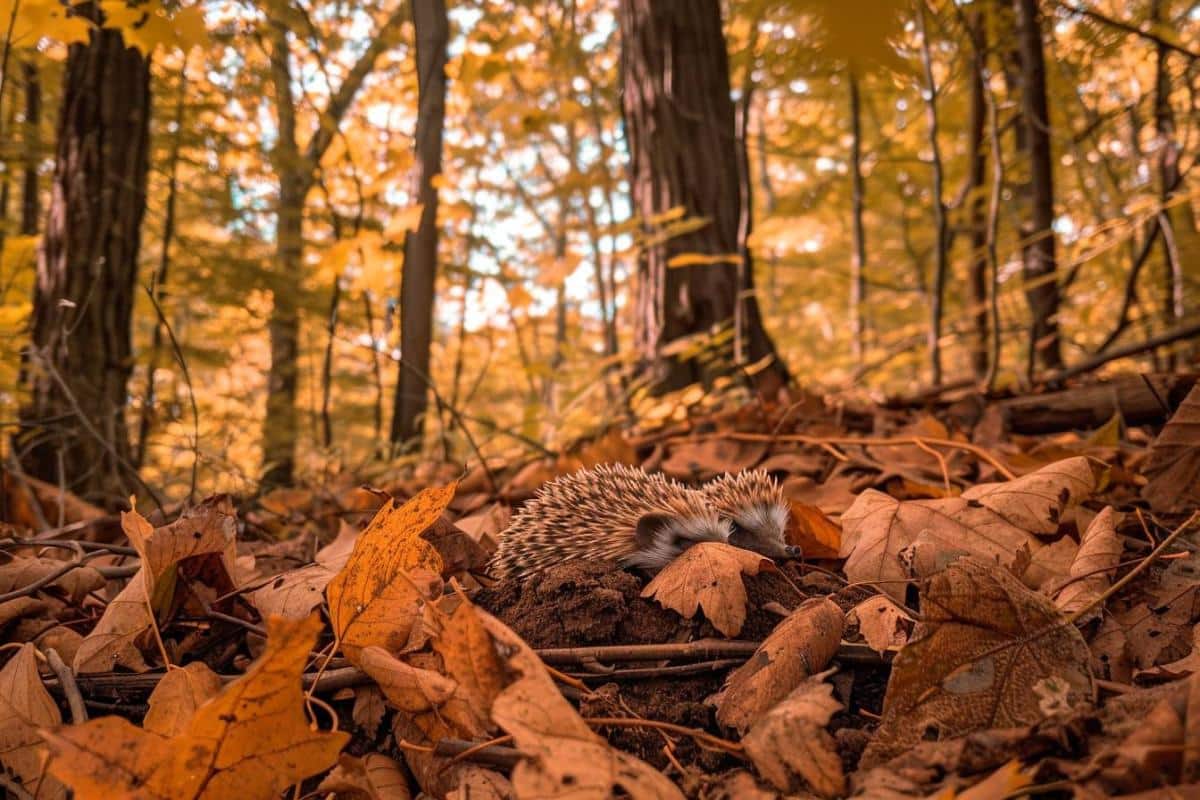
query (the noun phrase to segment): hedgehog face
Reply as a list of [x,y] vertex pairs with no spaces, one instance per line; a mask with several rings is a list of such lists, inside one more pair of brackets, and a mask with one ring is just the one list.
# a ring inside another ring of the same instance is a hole
[[799,547],[787,544],[786,530],[791,510],[779,487],[767,473],[756,470],[739,474],[723,476],[702,488],[706,500],[722,518],[729,520],[732,528],[729,543],[774,559],[798,558],[803,553]]
[[679,515],[657,512],[649,512],[638,518],[635,536],[636,550],[621,561],[624,566],[657,569],[665,566],[694,544],[702,542],[727,542],[731,534],[731,525],[714,514],[690,515]]

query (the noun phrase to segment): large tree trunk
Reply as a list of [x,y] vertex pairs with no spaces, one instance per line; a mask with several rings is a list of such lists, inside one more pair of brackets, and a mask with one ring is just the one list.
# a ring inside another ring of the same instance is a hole
[[1037,364],[1050,370],[1063,366],[1058,318],[1060,303],[1053,228],[1054,214],[1054,193],[1046,76],[1041,23],[1037,0],[1015,0],[1017,24],[1017,45],[1021,68],[1021,106],[1030,179],[1028,216],[1022,231],[1025,292],[1032,319],[1031,330],[1029,372]]
[[[639,255],[635,345],[645,370],[661,389],[675,389],[709,376],[698,360],[663,355],[663,347],[680,338],[737,324],[734,338],[750,363],[774,355],[774,346],[763,327],[750,266],[738,234],[741,217],[736,129],[719,0],[621,0],[619,7],[622,55],[623,112],[630,153],[631,190],[635,213],[647,221],[681,206],[689,217],[708,220],[704,228],[645,246]],[[760,388],[771,391],[787,381],[786,368],[777,360],[754,376]],[[671,258],[685,254],[728,258],[726,263],[669,268]]]
[[39,262],[32,323],[31,398],[22,412],[24,465],[29,474],[55,483],[62,477],[67,487],[92,499],[112,500],[128,494],[130,450],[125,418],[126,384],[132,368],[131,321],[143,213],[145,208],[151,92],[149,63],[137,51],[126,47],[118,31],[93,30],[89,43],[72,45],[67,60],[52,195]]
[[406,442],[421,435],[430,385],[430,356],[438,246],[437,210],[438,196],[432,180],[440,172],[445,108],[446,82],[445,70],[449,29],[444,0],[414,0],[413,9],[419,94],[419,105],[415,143],[417,172],[417,200],[423,207],[418,229],[406,237],[400,301],[401,325],[401,356],[391,432],[392,443]]

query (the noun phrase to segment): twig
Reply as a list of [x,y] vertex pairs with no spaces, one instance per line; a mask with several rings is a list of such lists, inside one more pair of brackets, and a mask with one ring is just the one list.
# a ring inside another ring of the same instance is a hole
[[24,587],[0,595],[0,604],[17,598],[31,596],[40,589],[52,584],[73,570],[87,566],[87,561],[97,557],[110,554],[108,550],[101,549],[85,554],[73,561],[67,562],[60,568],[43,576]]
[[[444,739],[439,741],[435,747],[429,748],[405,742],[402,748],[428,753],[441,757],[451,757],[457,760],[469,760],[473,762],[501,768],[513,768],[524,756],[520,751],[514,748],[484,742],[485,747],[478,747],[478,743],[454,739]],[[470,751],[469,757],[461,755]],[[501,737],[501,739],[508,740],[512,737]]]
[[0,786],[16,800],[35,800],[34,796],[31,794],[17,782],[15,778],[12,778],[0,771]]
[[[198,473],[198,465],[200,460],[199,439],[199,422],[198,409],[195,393],[187,363],[171,326],[154,294],[148,286],[143,287],[157,314],[159,321],[167,333],[175,357],[180,366],[184,379],[189,391],[189,396],[193,419],[193,460],[188,498],[189,502],[193,500],[196,492]],[[163,508],[160,502],[159,507]]]
[[1158,559],[1167,547],[1183,534],[1200,515],[1200,511],[1196,511],[1169,535],[1137,566],[1092,601],[1067,617],[1066,622],[1072,624],[1096,607],[1100,606]]
[[602,680],[607,681],[638,680],[662,677],[674,677],[718,671],[739,665],[745,662],[745,658],[730,658],[671,666],[624,669],[616,669],[598,673],[567,673],[572,677],[581,680]]
[[535,649],[538,656],[547,664],[579,664],[591,661],[618,662],[625,661],[652,661],[682,658],[707,658],[749,657],[756,651],[760,643],[751,641],[704,639],[691,642],[668,644],[628,645]]
[[599,717],[587,718],[583,720],[594,727],[645,728],[664,731],[690,737],[700,744],[732,754],[740,755],[745,751],[740,743],[731,741],[712,735],[700,730],[663,721],[631,718]]
[[73,723],[77,725],[87,722],[88,716],[84,701],[73,672],[65,663],[56,649],[48,649],[45,653],[48,664],[59,680],[59,684],[67,701]]
[[36,538],[27,538],[21,539],[9,537],[0,540],[0,549],[17,548],[52,548],[67,549],[77,552],[81,550],[86,552],[104,550],[111,554],[116,555],[138,557],[139,553],[133,547],[79,540],[60,540],[46,541]]

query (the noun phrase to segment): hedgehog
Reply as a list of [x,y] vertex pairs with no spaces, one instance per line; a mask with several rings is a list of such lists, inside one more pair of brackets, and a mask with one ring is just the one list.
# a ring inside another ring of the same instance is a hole
[[[722,517],[714,500],[718,490],[694,490],[659,474],[651,474],[637,468],[617,464],[600,466],[560,477],[546,484],[515,516],[487,567],[488,574],[497,579],[523,577],[570,560],[609,561],[628,568],[660,569],[693,544],[701,542],[730,542],[736,519],[757,520],[754,514],[737,513]],[[741,529],[741,545],[776,558],[788,553],[781,538],[763,550],[752,534],[764,526]],[[731,488],[743,490],[743,483],[730,483]],[[761,481],[751,485],[757,489],[766,486]]]
[[708,483],[700,489],[708,504],[715,509],[723,520],[728,520],[731,526],[730,544],[751,550],[774,559],[793,559],[803,555],[800,547],[787,544],[785,534],[790,515],[790,508],[779,484],[764,470],[752,470],[739,473],[730,473]]

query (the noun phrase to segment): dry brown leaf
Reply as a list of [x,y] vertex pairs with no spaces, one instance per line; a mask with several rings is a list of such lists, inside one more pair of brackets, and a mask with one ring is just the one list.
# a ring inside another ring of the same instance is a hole
[[801,546],[805,557],[811,559],[837,559],[841,546],[841,529],[826,516],[818,507],[797,501],[790,501],[791,512],[787,539],[789,543]]
[[152,623],[146,593],[146,583],[139,578],[140,571],[107,606],[99,621],[80,644],[72,664],[73,669],[79,673],[108,672],[120,666],[136,672],[144,672],[150,668],[144,657],[143,647],[154,647],[150,640]]
[[513,769],[511,780],[518,797],[565,797],[604,800],[615,795],[618,788],[635,800],[682,800],[683,795],[675,785],[659,772],[633,756],[614,749],[594,733],[560,693],[537,655],[512,631],[490,615],[477,610],[482,623],[494,640],[497,650],[506,656],[508,671],[518,677],[496,697],[491,711],[493,721],[513,737],[513,743],[526,756]]
[[[1069,571],[1072,582],[1062,587],[1054,596],[1054,603],[1064,615],[1070,615],[1092,604],[1109,588],[1113,574],[1112,570],[1120,561],[1123,550],[1123,544],[1116,531],[1116,514],[1112,507],[1105,507],[1101,513],[1095,517],[1083,535],[1080,546]],[[1100,614],[1100,609],[1096,608],[1084,619],[1090,619]]]
[[324,601],[324,591],[328,584],[345,565],[361,532],[343,522],[335,539],[317,552],[313,563],[283,572],[268,583],[249,593],[253,603],[264,618],[273,615],[297,619],[305,618]]
[[1152,444],[1149,458],[1142,471],[1149,480],[1141,494],[1151,505],[1154,510],[1161,513],[1185,513],[1200,507],[1200,383],[1192,389]]
[[1032,785],[1035,769],[1025,770],[1019,760],[1014,760],[1007,763],[973,786],[961,792],[949,789],[932,796],[929,800],[1002,800],[1019,796],[1019,790]]
[[761,461],[769,448],[766,442],[748,442],[713,438],[699,441],[685,442],[671,447],[667,457],[660,466],[661,471],[673,478],[691,481],[705,481],[726,473],[736,473],[752,468]]
[[[940,569],[960,554],[967,554],[1021,571],[1023,581],[1035,589],[1065,575],[1075,551],[1070,541],[1046,545],[1039,537],[1056,531],[1066,509],[1088,495],[1096,486],[1095,465],[1087,458],[1076,458],[1054,464],[1009,483],[979,485],[957,498],[903,502],[871,489],[863,493],[842,516],[843,534],[841,556],[847,559],[844,570],[851,581],[879,582],[879,589],[898,601],[903,601],[904,582],[915,576],[927,575],[930,568]],[[924,542],[934,563],[925,565],[906,549]]]
[[720,725],[743,732],[811,675],[825,668],[836,653],[840,643],[844,626],[844,616],[840,608],[829,598],[815,598],[806,601],[777,627],[762,643],[748,661],[729,675],[721,691],[710,700],[717,708],[717,718]]
[[316,616],[299,622],[274,618],[268,621],[267,651],[249,671],[196,711],[184,733],[169,739],[144,730],[119,717],[103,717],[86,723],[42,732],[55,756],[50,765],[51,773],[74,789],[77,800],[110,800],[114,797],[153,800],[188,800],[192,798],[274,798],[287,786],[330,767],[349,738],[346,733],[328,733],[311,730],[305,713],[300,676],[322,624]]
[[317,788],[318,796],[325,797],[332,793],[339,800],[408,800],[412,797],[405,771],[401,765],[386,756],[376,753],[370,753],[360,758],[342,754],[336,767],[325,777]]
[[445,794],[446,800],[509,800],[515,796],[511,783],[503,774],[476,765],[462,764],[460,771],[460,775],[457,787]]
[[884,595],[876,595],[855,606],[847,615],[847,621],[852,623],[857,622],[859,632],[870,647],[881,654],[890,649],[898,649],[904,646],[908,639],[914,620],[906,611]]
[[13,599],[0,603],[0,631],[16,621],[29,617],[35,617],[43,615],[49,616],[55,604],[49,601],[32,597],[18,597]]
[[675,611],[690,620],[699,608],[718,631],[728,637],[734,637],[740,632],[746,617],[747,594],[741,575],[757,575],[761,570],[774,568],[770,560],[749,551],[719,542],[702,542],[689,548],[663,569],[642,591],[642,598],[653,598],[664,607]]
[[1103,465],[1087,457],[1074,457],[1050,464],[1034,472],[1011,481],[978,485],[963,491],[962,498],[982,504],[1018,528],[1039,535],[1050,535],[1056,533],[1066,509],[1089,497],[1098,487],[1104,470]]
[[[19,558],[0,566],[0,594],[22,589],[62,569],[67,561],[45,558]],[[70,571],[38,590],[39,593],[54,589],[58,595],[67,597],[72,604],[78,604],[91,592],[103,588],[106,582],[103,576],[91,566],[85,565]]]
[[433,642],[433,648],[441,657],[445,672],[458,683],[460,694],[472,708],[478,709],[485,715],[504,686],[505,678],[503,665],[493,646],[492,639],[473,606],[467,602],[461,602],[450,616]]
[[781,488],[785,497],[794,503],[802,503],[816,507],[822,512],[829,515],[840,515],[853,505],[858,494],[862,490],[860,479],[846,475],[836,475],[819,484],[807,477],[795,477],[785,480]]
[[39,675],[34,645],[28,643],[23,645],[0,671],[0,766],[31,795],[48,800],[57,800],[66,796],[66,789],[53,777],[43,777],[43,767],[47,754],[39,729],[60,725],[62,720],[58,707],[43,685]]
[[459,691],[457,682],[433,670],[417,667],[395,658],[381,648],[372,646],[363,649],[360,658],[361,668],[375,680],[387,699],[389,705],[407,714],[425,733],[428,739],[435,741],[442,738],[470,739],[485,734],[487,729],[487,709],[472,706]]
[[171,668],[156,685],[148,700],[149,707],[142,726],[146,731],[170,738],[186,731],[196,710],[220,692],[222,685],[221,678],[202,662],[192,662],[181,668]]
[[922,617],[909,643],[896,657],[888,686],[881,725],[863,758],[863,766],[878,764],[924,739],[954,737],[981,729],[1014,727],[1036,723],[1045,716],[1039,704],[1049,692],[1062,691],[1073,709],[1083,708],[1093,702],[1094,692],[1087,647],[1075,626],[1065,623],[1048,599],[1029,590],[1006,571],[971,558],[964,558],[923,582],[921,600]]
[[834,739],[825,729],[833,715],[843,707],[832,696],[832,687],[817,675],[809,678],[753,725],[742,741],[747,753],[761,774],[782,791],[795,790],[793,776],[800,776],[817,796],[832,798],[845,794],[845,777]]
[[352,554],[341,571],[326,588],[332,627],[347,657],[354,661],[363,647],[376,645],[394,653],[408,645],[426,601],[441,594],[441,582],[438,577],[443,565],[436,549],[420,535],[439,520],[455,491],[454,483],[447,486],[426,489],[402,505],[393,500],[385,504],[356,541]]

